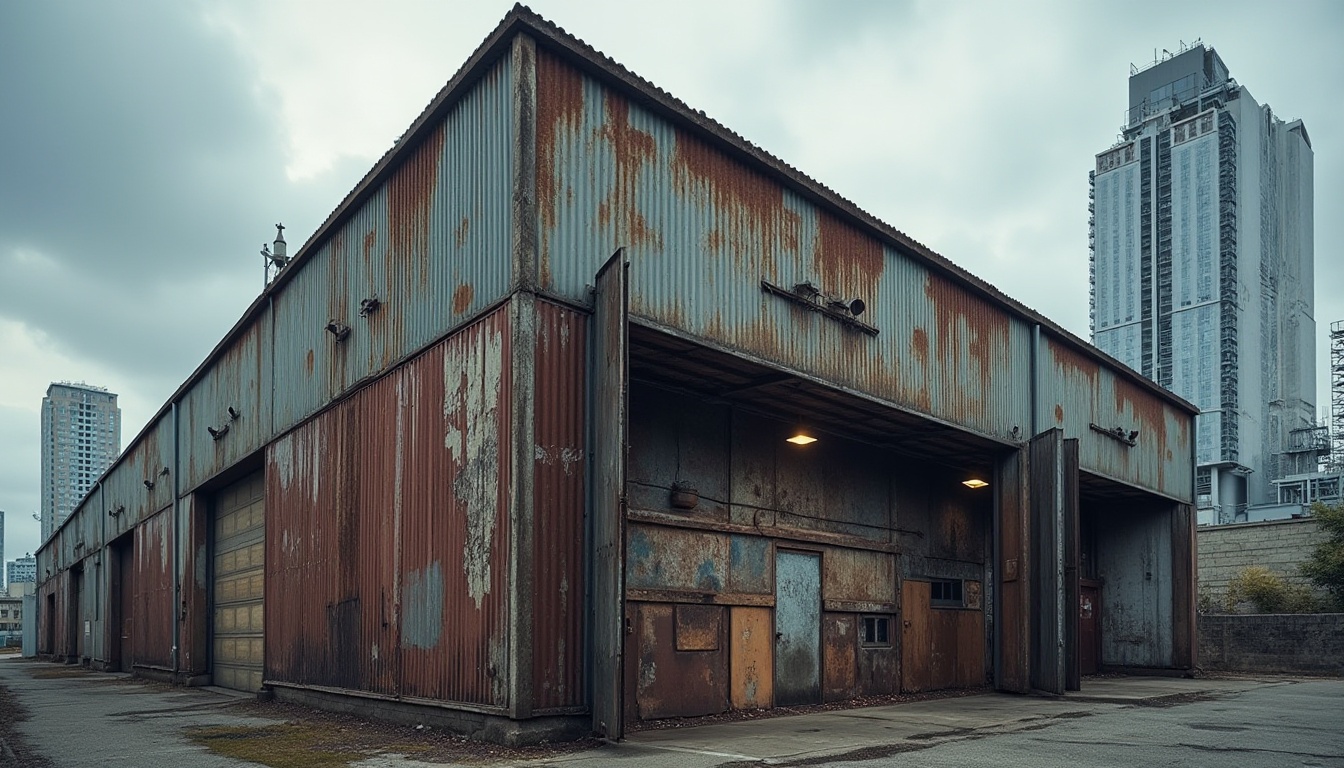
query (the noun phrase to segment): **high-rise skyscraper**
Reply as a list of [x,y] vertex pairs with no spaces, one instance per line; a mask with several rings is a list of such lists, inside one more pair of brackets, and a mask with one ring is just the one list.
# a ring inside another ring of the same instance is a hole
[[1197,421],[1197,492],[1201,522],[1231,522],[1250,504],[1274,502],[1273,481],[1286,472],[1293,452],[1288,433],[1314,425],[1315,386],[1313,288],[1313,151],[1303,121],[1284,122],[1232,78],[1216,51],[1198,43],[1143,69],[1131,69],[1128,110],[1118,143],[1097,155],[1092,180],[1091,231],[1092,337],[1098,347],[1202,408]]
[[42,405],[42,454],[41,461],[42,483],[41,536],[44,542],[83,498],[93,483],[118,455],[120,449],[121,413],[117,405],[117,395],[103,388],[74,383],[51,383]]
[[36,582],[36,560],[34,556],[28,555],[13,560],[6,563],[6,582],[8,586],[23,582]]

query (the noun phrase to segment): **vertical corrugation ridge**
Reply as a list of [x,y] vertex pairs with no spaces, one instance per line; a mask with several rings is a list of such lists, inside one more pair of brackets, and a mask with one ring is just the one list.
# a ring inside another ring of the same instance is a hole
[[537,304],[537,346],[535,358],[536,416],[535,475],[533,496],[536,555],[534,572],[533,627],[534,659],[533,682],[535,709],[579,706],[584,702],[582,657],[583,617],[583,556],[586,461],[585,428],[585,366],[587,317],[581,313],[541,300]]

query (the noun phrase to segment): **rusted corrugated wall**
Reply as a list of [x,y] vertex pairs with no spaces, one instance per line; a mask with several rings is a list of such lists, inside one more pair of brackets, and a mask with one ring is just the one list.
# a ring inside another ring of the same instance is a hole
[[[1081,468],[1185,502],[1193,502],[1193,418],[1171,403],[1061,341],[1049,337],[1041,364],[1044,372],[1042,400],[1045,411],[1040,429],[1062,427],[1068,437],[1078,437]],[[1117,429],[1127,438],[1131,431],[1137,431],[1135,446],[1091,428],[1092,423],[1106,430]]]
[[[61,572],[41,583],[37,589],[39,618],[38,647],[39,654],[50,656],[66,654],[67,616],[65,585],[68,573]],[[43,577],[40,569],[39,580]],[[43,568],[39,562],[39,569]]]
[[[1028,421],[1030,330],[1021,320],[905,255],[688,131],[648,112],[543,49],[537,59],[537,180],[540,280],[544,290],[581,302],[603,255],[623,245],[631,261],[632,314],[863,391],[986,434],[1003,437]],[[862,319],[881,330],[874,338],[761,290],[762,279],[788,289],[808,281],[827,294],[867,302]]]
[[[510,276],[513,135],[512,70],[507,58],[494,66],[427,136],[282,289],[274,306],[275,429],[285,430],[363,380],[417,351],[505,296]],[[332,320],[351,329],[340,343],[325,328]],[[378,309],[360,314],[367,299],[378,299]]]
[[[106,542],[112,542],[173,502],[172,454],[173,442],[171,416],[165,415],[154,422],[144,431],[143,436],[125,451],[117,468],[103,479],[102,510],[97,509],[98,499],[92,499],[88,515],[91,519],[106,517]],[[153,484],[152,489],[146,486],[146,481]]]
[[134,533],[135,574],[133,579],[135,624],[133,630],[134,664],[172,669],[173,622],[176,613],[173,594],[173,518],[170,510],[163,510],[137,526]]
[[535,370],[536,410],[534,484],[533,494],[535,551],[533,610],[533,707],[538,710],[578,706],[584,703],[583,635],[584,597],[584,524],[586,460],[585,424],[587,315],[559,305],[539,300],[537,307]]
[[510,338],[507,308],[492,313],[270,446],[267,451],[267,678],[274,681],[322,685],[492,706],[507,705],[508,505],[511,410]]
[[[196,384],[182,396],[178,411],[178,438],[183,477],[179,478],[181,492],[193,488],[215,476],[222,470],[259,450],[271,437],[270,411],[272,319],[264,314],[227,347]],[[218,440],[211,435],[211,429],[224,433]]]

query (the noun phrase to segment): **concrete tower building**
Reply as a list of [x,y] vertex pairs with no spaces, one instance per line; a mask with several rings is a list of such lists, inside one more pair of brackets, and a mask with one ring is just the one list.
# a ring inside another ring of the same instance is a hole
[[1302,467],[1290,434],[1314,426],[1313,197],[1313,151],[1303,122],[1284,122],[1233,79],[1215,50],[1197,43],[1146,68],[1131,70],[1127,116],[1119,142],[1097,156],[1091,176],[1091,319],[1094,344],[1202,409],[1197,421],[1197,499],[1201,523],[1233,522],[1243,516],[1247,505],[1275,502],[1273,481]]
[[36,558],[30,554],[7,562],[5,567],[7,585],[11,587],[17,583],[36,583]]
[[42,454],[41,461],[42,483],[41,536],[44,542],[78,504],[98,477],[108,468],[120,451],[121,417],[116,395],[103,388],[77,383],[62,382],[51,384],[42,405]]

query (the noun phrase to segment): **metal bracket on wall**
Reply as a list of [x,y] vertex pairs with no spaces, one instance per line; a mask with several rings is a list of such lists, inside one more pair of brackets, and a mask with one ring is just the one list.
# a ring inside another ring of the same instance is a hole
[[875,336],[880,332],[877,328],[857,319],[857,315],[863,312],[867,305],[860,299],[846,300],[824,294],[810,283],[800,283],[790,290],[762,280],[761,287],[764,292],[784,298],[803,308],[820,313],[866,335]]
[[1123,427],[1117,426],[1109,429],[1090,422],[1089,426],[1092,430],[1112,438],[1130,447],[1136,446],[1139,434],[1139,430],[1131,430],[1127,432]]

